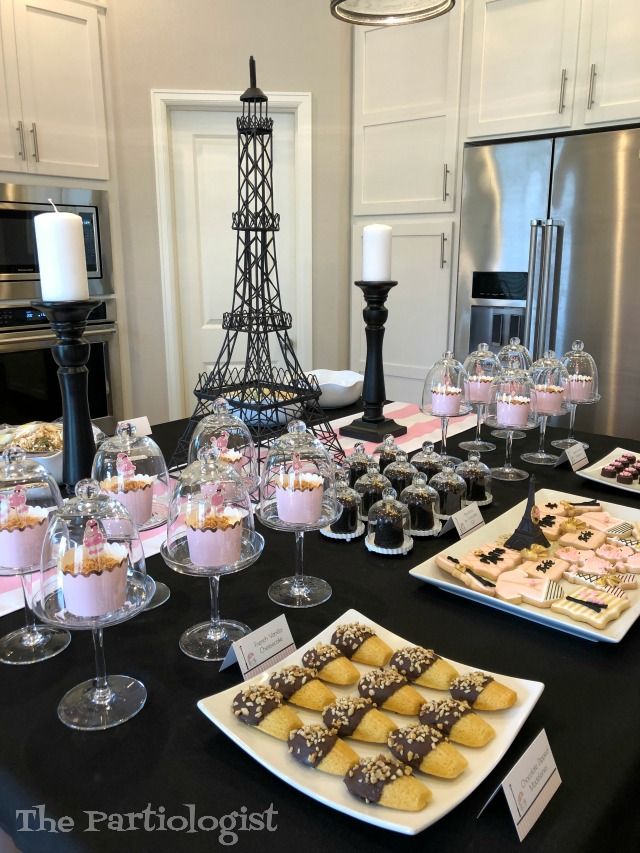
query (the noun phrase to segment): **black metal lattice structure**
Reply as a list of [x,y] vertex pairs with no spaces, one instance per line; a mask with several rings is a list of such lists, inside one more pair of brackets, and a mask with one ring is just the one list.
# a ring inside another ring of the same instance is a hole
[[[256,85],[254,59],[250,58],[250,87],[241,95],[242,115],[237,118],[238,152],[238,210],[232,214],[232,228],[237,233],[235,279],[232,310],[223,314],[224,341],[212,370],[199,376],[194,392],[198,402],[171,460],[171,465],[183,465],[187,460],[189,442],[198,422],[213,411],[212,404],[219,397],[226,397],[234,412],[248,425],[257,446],[264,447],[285,431],[288,419],[301,419],[336,458],[343,458],[344,454],[337,437],[318,401],[321,393],[315,377],[308,377],[301,368],[288,333],[292,326],[292,315],[282,309],[274,235],[280,228],[280,215],[273,212],[272,147],[273,119],[268,116],[268,99]],[[241,368],[238,354],[243,342],[241,335],[246,336],[244,364]],[[272,351],[282,358],[283,366],[274,365]]]

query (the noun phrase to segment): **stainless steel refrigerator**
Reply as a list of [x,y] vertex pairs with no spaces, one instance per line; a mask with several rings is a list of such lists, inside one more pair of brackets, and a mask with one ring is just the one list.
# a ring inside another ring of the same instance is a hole
[[595,405],[579,407],[577,428],[623,437],[640,438],[640,128],[550,138],[474,145],[465,147],[455,337],[455,353],[460,359],[484,340],[495,350],[517,334],[538,357],[547,348],[561,355],[571,348],[572,340],[581,339],[598,364],[601,401]]

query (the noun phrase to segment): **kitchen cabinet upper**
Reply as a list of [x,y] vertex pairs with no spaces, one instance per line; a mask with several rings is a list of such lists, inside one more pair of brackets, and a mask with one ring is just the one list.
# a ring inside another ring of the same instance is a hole
[[97,8],[68,0],[2,0],[0,16],[1,56],[5,82],[0,91],[0,168],[10,171],[24,171],[46,175],[100,179],[108,179],[108,160],[100,37]]

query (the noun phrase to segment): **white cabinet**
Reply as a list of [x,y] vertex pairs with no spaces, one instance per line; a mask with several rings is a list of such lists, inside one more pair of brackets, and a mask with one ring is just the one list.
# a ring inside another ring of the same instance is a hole
[[9,170],[26,170],[35,174],[102,179],[108,179],[107,145],[102,71],[97,11],[95,7],[65,0],[2,0],[2,39],[5,79],[0,84],[0,167]]
[[588,30],[584,37],[588,39],[588,52],[584,66],[584,76],[585,104],[583,118],[585,124],[624,121],[640,117],[640,0],[591,0],[590,7],[591,16],[586,18]]
[[[413,403],[420,401],[422,387],[428,368],[446,350],[449,318],[453,220],[419,219],[390,219],[384,218],[376,220],[392,225],[392,279],[398,281],[397,287],[390,291],[386,305],[389,311],[384,340],[384,360],[386,391],[388,398]],[[362,313],[364,302],[360,291],[352,286],[351,325],[351,368],[363,373],[366,359],[366,346]],[[363,222],[357,222],[353,229],[353,262],[352,276],[355,281],[360,278],[361,268]]]
[[470,69],[469,114],[467,133],[469,137],[569,128],[572,123],[581,5],[581,0],[475,0],[473,7],[473,28]]
[[462,28],[462,4],[457,4],[451,13],[420,24],[386,28],[354,28],[353,215],[438,212],[454,210],[454,198]]

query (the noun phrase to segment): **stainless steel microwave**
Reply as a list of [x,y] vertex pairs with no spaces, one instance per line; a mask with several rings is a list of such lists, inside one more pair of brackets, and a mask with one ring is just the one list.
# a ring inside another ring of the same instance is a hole
[[89,289],[92,296],[107,296],[113,293],[111,274],[111,253],[108,200],[106,191],[71,188],[34,186],[11,184],[0,184],[0,300],[28,300],[40,297],[39,271],[33,219],[37,214],[52,210],[50,198],[59,210],[76,213],[82,217]]

